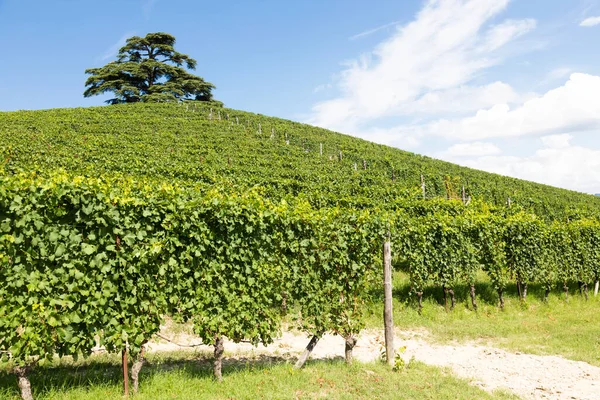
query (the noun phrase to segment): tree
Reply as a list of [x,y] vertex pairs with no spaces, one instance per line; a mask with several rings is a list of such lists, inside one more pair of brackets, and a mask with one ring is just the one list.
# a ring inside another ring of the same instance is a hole
[[84,72],[90,75],[86,81],[84,96],[89,97],[109,92],[113,92],[116,97],[105,101],[109,104],[115,104],[137,102],[170,102],[184,100],[191,100],[208,101],[212,100],[212,90],[216,87],[200,77],[189,73],[186,69],[194,70],[198,62],[187,55],[175,51],[174,46],[176,41],[175,37],[167,33],[148,33],[145,37],[133,36],[127,40],[125,45],[119,51],[117,60],[109,63],[102,67],[88,69]]

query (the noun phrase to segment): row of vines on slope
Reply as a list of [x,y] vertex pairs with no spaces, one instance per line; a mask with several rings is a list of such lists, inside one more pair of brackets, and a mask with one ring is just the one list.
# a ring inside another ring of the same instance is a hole
[[440,212],[397,219],[397,233],[395,237],[397,263],[410,274],[412,291],[417,295],[420,310],[424,286],[431,284],[443,287],[445,302],[449,297],[453,308],[455,301],[453,288],[461,282],[469,287],[473,309],[477,309],[475,297],[475,279],[480,269],[487,273],[494,288],[498,292],[499,307],[504,307],[504,291],[511,281],[516,283],[520,299],[525,302],[529,283],[539,283],[545,290],[545,298],[558,285],[568,294],[568,282],[578,282],[583,295],[588,296],[588,283],[595,283],[596,295],[600,278],[600,225],[597,221],[584,219],[563,223],[545,223],[537,216],[521,212],[512,213],[465,209],[459,214]]
[[[193,322],[194,330],[204,343],[215,345],[215,376],[220,380],[223,337],[268,345],[279,332],[283,315],[293,313],[301,329],[317,338],[330,330],[348,338],[360,331],[369,289],[376,278],[381,222],[366,211],[316,210],[306,203],[267,202],[256,190],[238,194],[228,188],[192,189],[163,184],[159,186],[122,179],[107,180],[54,174],[50,179],[19,175],[1,178],[0,187],[0,349],[3,359],[13,363],[23,389],[27,389],[27,373],[36,363],[48,361],[55,355],[88,355],[97,344],[96,337],[108,352],[126,352],[136,359],[135,374],[140,373],[144,345],[158,331],[165,315]],[[135,389],[138,376],[133,376]]]
[[558,282],[579,281],[583,288],[600,276],[600,226],[596,221],[580,220],[565,224],[543,222],[539,217],[519,211],[490,209],[477,201],[467,208],[459,202],[433,201],[414,202],[392,212],[330,208],[317,210],[301,199],[275,202],[266,200],[259,189],[240,192],[231,187],[184,187],[128,178],[85,178],[56,173],[49,176],[15,175],[0,177],[0,351],[4,360],[9,357],[25,387],[27,371],[36,363],[49,360],[55,355],[88,355],[96,345],[96,336],[109,352],[127,352],[136,359],[136,376],[143,362],[143,347],[158,331],[165,315],[193,323],[195,333],[206,343],[215,346],[215,375],[220,378],[223,337],[267,345],[279,333],[283,316],[290,313],[300,329],[313,337],[312,344],[327,331],[341,335],[350,351],[362,326],[366,303],[379,281],[380,247],[385,233],[391,228],[397,262],[410,272],[414,292],[421,298],[425,285],[433,283],[441,286],[454,304],[454,287],[459,281],[468,283],[475,308],[475,274],[482,268],[488,273],[502,301],[503,290],[511,279],[515,279],[525,300],[529,282],[540,282],[549,290]]
[[303,193],[315,207],[346,206],[368,208],[392,203],[400,198],[409,199],[422,198],[421,175],[426,187],[426,198],[462,198],[464,188],[464,196],[501,206],[510,198],[512,203],[547,220],[599,215],[600,198],[584,194],[471,169],[303,124],[230,109],[221,109],[203,104],[156,104],[142,103],[105,107],[9,112],[0,112],[0,168],[9,173],[32,171],[43,173],[61,167],[73,173],[89,176],[102,176],[116,174],[188,183],[205,182],[211,184],[225,180],[247,188],[257,185],[265,187],[265,195],[275,200]]

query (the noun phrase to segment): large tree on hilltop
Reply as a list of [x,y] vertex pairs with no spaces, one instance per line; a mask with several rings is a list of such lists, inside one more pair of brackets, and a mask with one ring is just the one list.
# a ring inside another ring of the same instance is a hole
[[83,96],[88,97],[113,91],[115,97],[105,102],[112,104],[139,102],[169,102],[183,100],[194,100],[207,101],[212,100],[212,91],[215,86],[199,77],[189,73],[186,69],[194,70],[198,62],[185,54],[174,51],[175,37],[166,33],[148,33],[145,37],[133,36],[127,40],[125,45],[119,51],[117,61],[111,62],[100,68],[92,68],[85,71],[89,76],[85,84],[86,88]]

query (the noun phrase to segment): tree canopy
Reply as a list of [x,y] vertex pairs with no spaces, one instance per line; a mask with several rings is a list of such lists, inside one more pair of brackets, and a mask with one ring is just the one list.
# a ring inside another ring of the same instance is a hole
[[84,96],[89,97],[106,93],[113,92],[115,97],[106,101],[109,104],[114,104],[138,102],[171,102],[183,100],[191,100],[208,101],[212,100],[212,90],[216,87],[211,83],[207,82],[202,78],[190,73],[185,69],[194,70],[197,64],[196,60],[187,55],[175,51],[174,46],[176,41],[175,37],[167,33],[148,33],[145,37],[134,36],[128,39],[125,44],[119,51],[117,60],[109,63],[102,67],[86,69],[85,73],[90,75],[86,81]]

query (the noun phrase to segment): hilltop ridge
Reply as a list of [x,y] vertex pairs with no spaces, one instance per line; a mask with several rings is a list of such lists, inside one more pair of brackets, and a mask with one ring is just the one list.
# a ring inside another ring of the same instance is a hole
[[39,173],[60,168],[83,175],[120,174],[173,181],[213,183],[225,180],[244,187],[263,186],[269,197],[303,194],[319,205],[332,204],[369,206],[393,200],[422,198],[421,175],[425,183],[425,197],[460,199],[464,196],[482,200],[497,206],[505,205],[508,201],[547,218],[560,218],[573,214],[600,215],[600,198],[590,195],[472,169],[320,128],[286,120],[195,102],[175,104],[132,104],[84,108],[7,112],[0,113],[0,156],[6,172],[35,171]]

